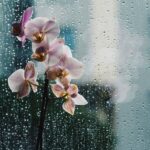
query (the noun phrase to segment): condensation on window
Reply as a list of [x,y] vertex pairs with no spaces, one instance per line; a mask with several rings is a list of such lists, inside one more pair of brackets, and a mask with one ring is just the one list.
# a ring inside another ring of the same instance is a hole
[[[130,149],[135,150],[149,150],[150,144],[149,138],[150,134],[149,123],[150,119],[149,110],[149,99],[150,95],[149,90],[150,86],[149,82],[150,66],[149,52],[150,46],[149,41],[150,13],[149,0],[142,1],[128,0],[35,0],[13,0],[0,1],[0,86],[0,116],[1,120],[0,129],[0,150],[31,150],[35,149],[37,135],[40,115],[40,110],[43,88],[43,77],[40,73],[39,80],[40,86],[37,93],[32,93],[26,98],[19,100],[16,98],[16,94],[12,93],[8,86],[7,80],[9,75],[16,70],[20,68],[24,68],[27,62],[31,59],[32,49],[32,44],[28,40],[24,46],[15,38],[11,34],[11,24],[19,20],[24,10],[32,5],[34,12],[34,17],[40,17],[55,18],[61,28],[60,36],[70,48],[74,57],[83,62],[84,66],[84,73],[80,80],[73,80],[73,83],[78,83],[80,93],[85,97],[88,102],[86,106],[80,107],[76,106],[76,111],[74,116],[68,115],[62,108],[62,101],[56,99],[53,93],[49,93],[50,99],[48,106],[44,127],[43,140],[43,150],[116,150],[126,150]],[[37,63],[38,70],[42,72],[42,66]]]

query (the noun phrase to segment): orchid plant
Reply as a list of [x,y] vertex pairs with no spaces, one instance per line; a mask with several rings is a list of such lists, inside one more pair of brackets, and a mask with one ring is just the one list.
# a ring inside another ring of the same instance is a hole
[[20,21],[12,24],[12,34],[17,37],[18,40],[22,42],[23,46],[28,38],[32,43],[32,49],[33,53],[31,57],[34,61],[29,61],[26,65],[25,69],[19,69],[10,75],[8,79],[8,84],[12,92],[17,93],[18,98],[22,98],[28,96],[30,93],[31,89],[36,93],[39,85],[37,81],[38,73],[34,63],[36,61],[45,65],[45,79],[43,96],[41,110],[39,129],[36,148],[38,150],[39,146],[43,147],[42,146],[42,135],[47,105],[48,101],[49,101],[48,94],[49,81],[55,81],[55,84],[50,84],[52,93],[58,98],[63,98],[64,100],[63,107],[62,105],[63,110],[72,115],[74,115],[75,109],[75,105],[86,105],[87,103],[86,99],[78,93],[79,91],[77,85],[71,83],[71,79],[77,79],[81,77],[84,71],[82,62],[81,62],[73,57],[70,48],[66,45],[64,40],[59,38],[60,29],[55,20],[56,19],[50,19],[42,17],[38,17],[33,19],[31,19],[33,12],[32,7],[28,7],[24,12]]

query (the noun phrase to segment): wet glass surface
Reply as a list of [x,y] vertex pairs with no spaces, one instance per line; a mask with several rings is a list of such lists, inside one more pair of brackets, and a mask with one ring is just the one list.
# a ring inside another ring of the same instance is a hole
[[[35,147],[40,114],[40,109],[44,84],[42,74],[38,80],[40,84],[37,94],[32,93],[27,97],[20,100],[16,99],[16,94],[12,93],[8,86],[7,79],[11,73],[20,68],[24,68],[26,64],[31,58],[32,51],[31,46],[31,42],[27,41],[24,47],[15,37],[11,35],[11,24],[19,19],[25,9],[32,5],[34,9],[34,17],[40,16],[50,18],[55,17],[61,29],[60,37],[64,39],[66,43],[72,50],[73,56],[83,62],[85,70],[81,80],[73,80],[73,83],[78,83],[80,93],[87,99],[88,105],[76,108],[75,116],[71,116],[62,110],[62,105],[63,101],[56,98],[52,93],[48,93],[50,98],[45,123],[43,138],[43,150],[126,150],[130,149],[135,150],[149,150],[150,144],[149,138],[150,134],[149,124],[150,120],[149,109],[150,105],[149,100],[150,95],[149,92],[150,85],[149,78],[149,65],[150,61],[149,56],[149,29],[150,25],[149,12],[149,0],[142,1],[136,0],[118,0],[50,0],[13,0],[4,0],[0,2],[0,96],[0,150],[33,150]],[[37,64],[38,70],[42,70],[41,66]]]

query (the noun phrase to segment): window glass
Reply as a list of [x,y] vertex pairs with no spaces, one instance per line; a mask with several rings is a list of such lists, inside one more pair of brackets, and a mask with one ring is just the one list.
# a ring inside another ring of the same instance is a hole
[[[150,146],[149,135],[149,124],[150,120],[149,109],[149,99],[150,95],[149,90],[150,86],[149,81],[150,68],[149,63],[149,51],[150,47],[149,42],[150,26],[149,9],[149,0],[142,1],[128,0],[49,0],[4,0],[0,2],[0,116],[1,120],[0,127],[0,150],[34,150],[36,145],[43,96],[44,78],[44,65],[33,60],[39,73],[38,78],[39,85],[37,93],[30,92],[30,95],[22,99],[18,99],[15,93],[10,90],[8,83],[8,78],[12,73],[18,69],[24,68],[30,59],[33,52],[32,47],[32,42],[28,39],[24,46],[16,37],[11,34],[12,30],[12,24],[20,19],[25,9],[32,6],[33,10],[33,14],[32,18],[39,17],[46,17],[50,19],[54,19],[58,24],[60,28],[59,38],[63,39],[70,48],[73,56],[84,64],[84,73],[80,79],[73,79],[72,83],[77,84],[79,88],[79,93],[83,95],[88,102],[86,106],[76,106],[74,115],[73,116],[65,112],[62,108],[63,98],[58,98],[51,92],[48,93],[49,99],[44,125],[42,146],[43,150],[127,150],[148,150]],[[55,83],[54,82],[49,83],[49,90],[50,92],[50,85]]]

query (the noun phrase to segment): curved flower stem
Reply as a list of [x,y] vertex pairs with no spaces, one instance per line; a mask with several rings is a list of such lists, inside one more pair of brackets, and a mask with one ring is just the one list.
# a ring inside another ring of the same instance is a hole
[[42,150],[42,137],[44,125],[45,117],[47,108],[48,100],[48,86],[49,80],[45,78],[44,88],[42,102],[41,108],[40,119],[38,131],[38,135],[36,145],[36,150],[39,150],[39,146],[40,146],[40,150]]

